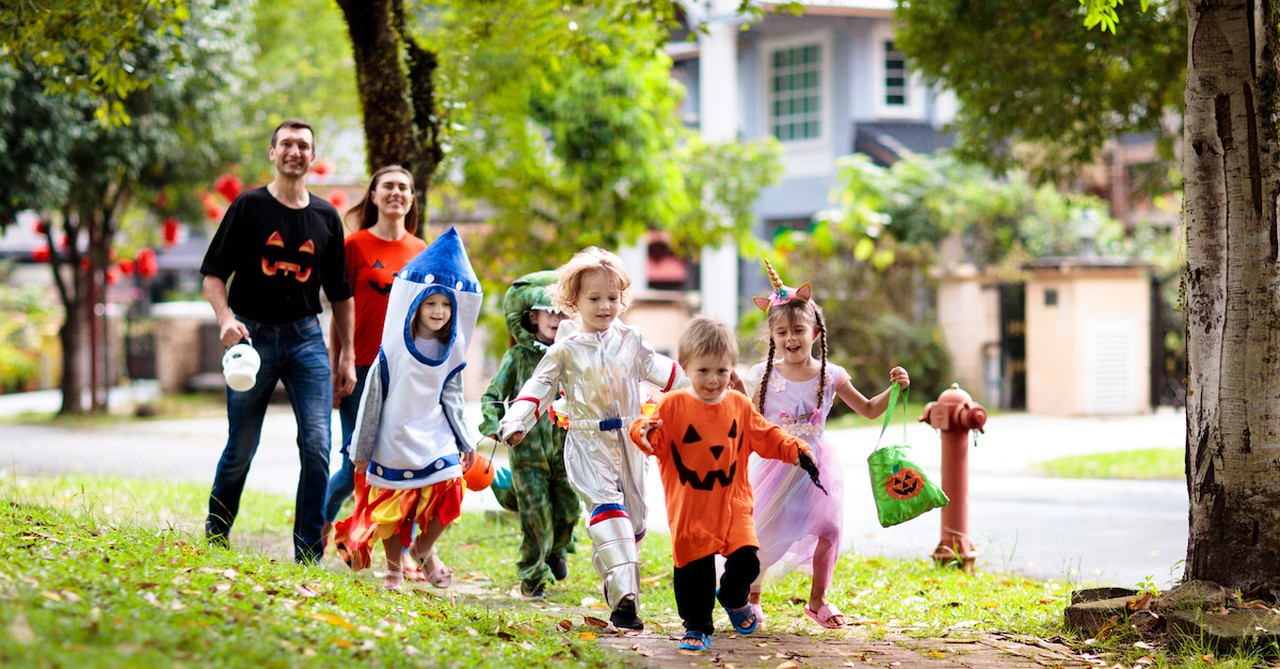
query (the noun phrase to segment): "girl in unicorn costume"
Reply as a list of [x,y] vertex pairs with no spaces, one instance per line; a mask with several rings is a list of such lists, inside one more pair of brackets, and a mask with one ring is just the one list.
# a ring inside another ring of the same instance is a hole
[[[482,435],[465,421],[462,376],[466,348],[473,337],[482,300],[481,289],[458,233],[452,227],[397,273],[390,292],[378,361],[370,370],[351,442],[352,458],[356,468],[356,507],[351,517],[335,525],[335,544],[342,559],[356,571],[369,566],[372,541],[382,539],[388,565],[383,587],[398,589],[404,577],[400,563],[403,546],[422,568],[428,582],[440,588],[450,585],[452,572],[435,554],[434,545],[446,526],[459,516],[464,487],[462,476],[475,457],[474,450]],[[416,539],[412,539],[414,524],[421,529]]]
[[498,437],[516,447],[559,392],[563,392],[563,408],[569,419],[564,456],[569,483],[586,502],[589,510],[588,531],[593,545],[593,563],[601,579],[613,626],[626,629],[644,629],[638,614],[639,567],[636,543],[645,535],[647,510],[644,495],[645,455],[630,445],[626,430],[639,415],[646,396],[642,381],[663,392],[689,385],[684,373],[673,360],[655,352],[638,328],[617,320],[631,302],[630,278],[617,255],[589,246],[559,269],[553,304],[576,319],[560,323],[555,343],[549,348],[500,421]]

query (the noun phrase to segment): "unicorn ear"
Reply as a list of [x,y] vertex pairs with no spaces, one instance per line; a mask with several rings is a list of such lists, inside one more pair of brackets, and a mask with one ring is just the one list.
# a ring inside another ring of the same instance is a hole
[[768,312],[770,304],[770,298],[766,297],[753,297],[753,302],[763,311]]
[[811,282],[807,282],[794,292],[794,296],[806,302],[809,302],[811,298]]

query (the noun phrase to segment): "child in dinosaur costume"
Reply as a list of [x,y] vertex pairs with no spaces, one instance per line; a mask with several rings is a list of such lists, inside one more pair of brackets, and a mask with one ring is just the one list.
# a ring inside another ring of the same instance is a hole
[[[568,482],[564,460],[565,430],[554,425],[549,416],[543,416],[530,431],[519,447],[510,449],[512,483],[506,496],[495,489],[503,506],[519,512],[523,537],[517,569],[522,598],[537,599],[545,598],[545,584],[552,579],[561,580],[567,576],[566,552],[571,550],[573,529],[580,516],[579,497]],[[508,402],[514,399],[552,343],[563,314],[553,306],[548,288],[556,284],[557,274],[553,271],[540,271],[516,279],[504,296],[503,307],[506,323],[515,343],[504,355],[497,372],[482,398],[483,420],[480,429],[483,434],[496,434]]]

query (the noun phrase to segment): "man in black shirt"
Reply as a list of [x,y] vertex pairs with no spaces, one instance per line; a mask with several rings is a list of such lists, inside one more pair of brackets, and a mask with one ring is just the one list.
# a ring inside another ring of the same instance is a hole
[[[252,458],[256,452],[269,399],[279,381],[283,381],[298,424],[298,445],[301,463],[294,524],[295,561],[314,564],[323,554],[323,504],[328,480],[332,397],[348,394],[355,383],[352,291],[344,264],[342,223],[334,206],[306,191],[305,178],[315,158],[314,130],[302,120],[290,119],[280,124],[273,133],[269,153],[277,174],[269,185],[242,193],[229,207],[207,251],[202,267],[204,295],[215,311],[224,347],[249,339],[262,360],[254,387],[244,392],[227,389],[229,437],[214,477],[205,532],[209,542],[226,547]],[[333,375],[317,316],[322,310],[319,292],[322,287],[331,304],[339,350]]]

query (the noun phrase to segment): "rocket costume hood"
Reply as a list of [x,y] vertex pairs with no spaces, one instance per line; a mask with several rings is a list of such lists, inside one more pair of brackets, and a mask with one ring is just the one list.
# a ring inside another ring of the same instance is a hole
[[[370,460],[366,479],[371,486],[389,489],[411,489],[462,476],[460,453],[473,450],[481,435],[464,421],[461,373],[465,365],[465,351],[474,335],[482,298],[480,286],[458,233],[451,227],[401,270],[392,284],[377,365],[370,369],[353,439],[356,461]],[[433,293],[447,296],[453,308],[448,341],[414,339],[413,323],[419,305]]]

